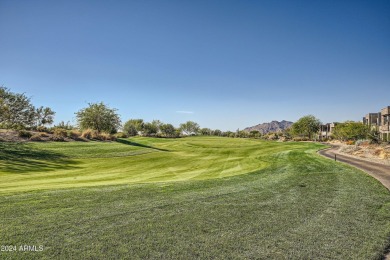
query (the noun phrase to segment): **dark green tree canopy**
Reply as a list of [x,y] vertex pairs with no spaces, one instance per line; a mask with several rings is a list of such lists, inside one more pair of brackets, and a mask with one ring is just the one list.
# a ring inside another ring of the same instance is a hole
[[308,115],[301,118],[291,126],[291,132],[295,135],[299,135],[308,137],[310,140],[313,136],[313,134],[318,132],[321,124],[320,120],[315,117],[316,116],[310,115]]
[[217,129],[213,131],[213,135],[217,136],[221,136],[222,135],[222,131],[218,129]]
[[212,130],[209,128],[203,128],[201,129],[200,130],[200,134],[203,135],[207,136],[208,135],[212,135]]
[[119,116],[116,112],[118,109],[110,108],[102,102],[98,103],[89,103],[87,108],[84,108],[75,113],[78,125],[82,129],[91,129],[96,130],[99,132],[115,133],[121,125],[121,121]]
[[169,137],[175,137],[176,135],[176,131],[175,127],[171,124],[161,124],[160,127],[161,132],[164,136]]
[[155,123],[154,125],[152,122],[148,122],[144,124],[143,135],[148,136],[152,136],[156,134],[157,134],[158,130],[158,128]]

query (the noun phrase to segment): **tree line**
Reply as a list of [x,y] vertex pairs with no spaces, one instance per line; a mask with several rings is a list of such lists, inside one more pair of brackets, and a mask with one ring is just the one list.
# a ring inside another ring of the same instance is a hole
[[[228,131],[222,131],[218,129],[213,130],[209,128],[201,128],[197,122],[190,121],[180,124],[177,128],[169,123],[164,123],[159,120],[154,120],[150,122],[146,122],[142,119],[129,119],[123,125],[120,117],[115,108],[111,108],[102,102],[98,103],[89,103],[87,107],[81,109],[75,113],[77,124],[76,128],[67,123],[62,122],[52,128],[57,129],[65,129],[70,130],[75,128],[82,130],[94,130],[98,133],[117,134],[121,129],[120,136],[135,136],[137,135],[155,137],[164,137],[171,138],[183,136],[198,135],[207,135],[242,138],[253,138],[295,140],[318,140],[318,135],[321,125],[321,121],[313,115],[309,115],[302,117],[296,122],[290,128],[279,133],[272,133],[262,134],[256,130],[248,132],[242,130],[238,130],[234,132]],[[37,107],[32,104],[31,99],[23,93],[15,93],[2,86],[0,88],[0,128],[7,129],[16,129],[20,130],[25,129],[44,131],[48,125],[53,124],[55,113],[51,108],[41,106]],[[332,134],[332,138],[346,141],[350,140],[369,139],[374,142],[379,142],[379,133],[376,129],[372,129],[360,122],[347,121],[336,125]]]

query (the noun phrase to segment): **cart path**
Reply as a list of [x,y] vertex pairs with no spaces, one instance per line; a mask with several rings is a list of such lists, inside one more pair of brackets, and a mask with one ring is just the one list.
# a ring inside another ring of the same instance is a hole
[[338,146],[332,146],[331,148],[318,151],[319,154],[329,158],[334,159],[336,154],[337,161],[343,162],[349,164],[366,172],[373,177],[380,181],[386,188],[390,190],[390,165],[386,165],[378,163],[371,162],[347,156],[337,153]]

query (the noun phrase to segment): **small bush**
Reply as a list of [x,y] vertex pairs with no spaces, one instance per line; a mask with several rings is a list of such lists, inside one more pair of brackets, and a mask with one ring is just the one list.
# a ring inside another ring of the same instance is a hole
[[40,137],[49,137],[49,135],[47,133],[41,132],[39,134]]
[[81,138],[83,138],[91,140],[109,141],[113,141],[116,140],[117,137],[115,135],[111,135],[110,133],[103,132],[99,133],[95,130],[89,129],[85,129],[81,134]]
[[383,150],[379,148],[380,149],[374,149],[376,150],[372,153],[375,155],[378,156],[383,152]]
[[116,137],[115,136],[108,133],[103,132],[103,133],[98,134],[96,138],[97,139],[103,141],[112,141],[116,140]]
[[89,129],[84,130],[81,134],[81,137],[84,138],[91,140],[92,139],[97,139],[98,135],[98,132],[95,130]]
[[297,142],[302,141],[309,141],[309,138],[305,137],[295,137],[294,136],[293,141],[299,141]]
[[55,128],[53,132],[54,135],[60,137],[67,137],[67,131],[65,129],[59,128]]
[[48,128],[44,126],[39,126],[35,129],[39,132],[48,132]]
[[60,142],[64,142],[65,141],[64,137],[56,135],[54,135],[50,137],[50,140],[53,141]]
[[18,133],[18,135],[19,137],[28,138],[32,137],[32,133],[28,131],[22,130],[21,129]]
[[370,142],[369,140],[359,139],[361,140],[357,140],[355,143],[356,146],[368,146]]
[[98,134],[96,139],[103,141],[111,140],[110,139],[110,134],[106,133],[102,133]]
[[127,138],[128,137],[127,134],[126,134],[122,132],[117,132],[119,133],[115,134],[115,137],[118,138]]
[[67,137],[72,139],[76,140],[81,136],[81,132],[80,132],[76,130],[68,130],[67,133]]
[[42,141],[41,135],[38,133],[33,135],[28,139],[31,141]]

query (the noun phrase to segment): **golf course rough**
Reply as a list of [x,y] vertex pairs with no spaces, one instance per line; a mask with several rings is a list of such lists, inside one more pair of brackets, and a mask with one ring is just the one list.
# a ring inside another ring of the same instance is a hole
[[0,259],[102,259],[115,258],[134,259],[157,258],[171,259],[216,258],[220,259],[243,258],[278,259],[380,259],[388,245],[390,234],[390,194],[380,183],[363,172],[348,166],[321,157],[315,153],[322,145],[312,143],[272,142],[257,140],[210,137],[190,137],[178,139],[137,138],[121,139],[117,142],[25,143],[0,143],[0,245],[25,245],[43,247],[42,251],[32,251],[0,252]]

